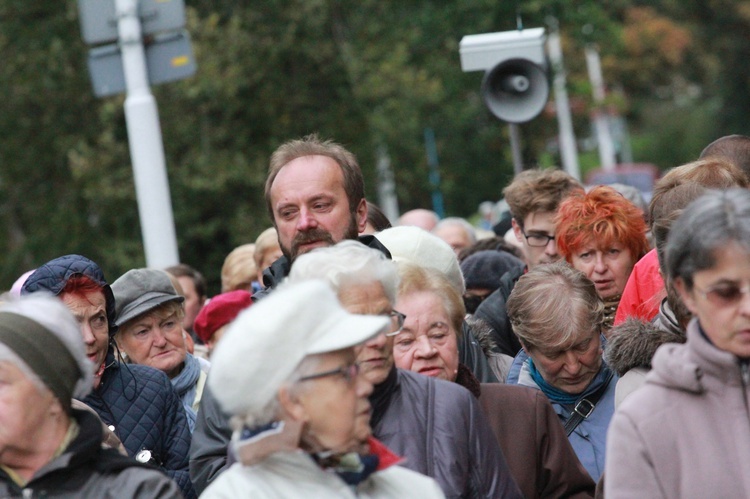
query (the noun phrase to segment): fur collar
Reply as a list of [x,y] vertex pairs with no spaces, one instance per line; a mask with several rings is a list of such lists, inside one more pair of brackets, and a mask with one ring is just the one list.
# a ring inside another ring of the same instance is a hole
[[658,328],[654,324],[642,322],[634,318],[630,318],[612,329],[604,353],[604,358],[607,363],[619,376],[623,376],[628,370],[638,367],[650,369],[652,358],[658,347],[666,343],[684,343],[686,339],[684,333],[678,333]]

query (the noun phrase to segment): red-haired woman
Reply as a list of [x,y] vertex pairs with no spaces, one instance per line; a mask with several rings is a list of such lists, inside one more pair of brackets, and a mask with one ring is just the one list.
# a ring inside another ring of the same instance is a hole
[[605,304],[604,332],[606,335],[611,327],[622,292],[635,263],[650,249],[645,235],[646,229],[643,212],[614,189],[607,186],[598,186],[585,193],[575,194],[561,202],[556,221],[556,236],[559,253],[575,268],[583,272],[595,284],[597,292]]

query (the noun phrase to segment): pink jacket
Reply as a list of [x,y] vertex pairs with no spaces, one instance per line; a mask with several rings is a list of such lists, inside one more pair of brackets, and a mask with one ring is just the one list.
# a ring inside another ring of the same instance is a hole
[[645,385],[627,398],[615,414],[609,428],[606,462],[605,498],[610,499],[625,497],[667,498],[750,497],[750,365],[741,363],[737,357],[713,346],[700,332],[696,318],[688,326],[687,344],[665,344],[657,350],[653,360],[653,370],[648,374]]

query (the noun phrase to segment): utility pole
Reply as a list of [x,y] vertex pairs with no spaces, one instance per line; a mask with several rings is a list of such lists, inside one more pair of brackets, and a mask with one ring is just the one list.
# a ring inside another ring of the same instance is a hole
[[143,240],[147,266],[161,268],[179,263],[178,253],[164,151],[156,101],[149,87],[137,0],[116,0],[116,9],[118,20],[118,29],[127,93],[124,108]]
[[[185,20],[184,4],[182,0],[78,0],[79,15],[83,40],[90,46],[88,66],[95,93],[99,98],[126,92],[124,107],[146,264],[150,267],[161,268],[179,263],[179,259],[161,130],[156,102],[150,90],[150,85],[183,79],[195,73],[196,68],[188,33],[184,30]],[[144,46],[144,36],[148,36],[149,44]]]
[[593,94],[594,102],[597,108],[594,112],[593,121],[598,144],[601,167],[604,171],[614,171],[616,163],[616,154],[608,122],[608,114],[604,108],[605,93],[604,84],[599,54],[597,49],[591,44],[585,48],[586,61]]
[[550,33],[548,37],[548,50],[553,76],[553,86],[559,130],[559,140],[562,163],[564,170],[577,180],[581,181],[576,142],[566,87],[566,73],[564,67],[562,50],[557,19],[551,18],[548,23],[550,24]]

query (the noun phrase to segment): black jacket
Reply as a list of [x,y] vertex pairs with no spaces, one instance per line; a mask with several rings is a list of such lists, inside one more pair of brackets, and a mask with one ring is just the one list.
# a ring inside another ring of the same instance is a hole
[[495,347],[499,352],[514,357],[522,347],[518,338],[514,332],[507,315],[506,303],[517,281],[526,271],[527,267],[516,267],[502,275],[500,286],[479,305],[474,315],[488,323],[492,329],[491,336]]
[[442,488],[447,498],[501,498],[522,497],[493,433],[475,397],[467,390],[457,384],[394,368],[384,382],[376,386],[370,398],[373,409],[371,424],[374,436],[399,455],[405,457],[402,466],[434,478]]
[[79,433],[62,454],[43,466],[34,476],[25,487],[21,487],[12,481],[7,473],[0,468],[0,497],[7,498],[94,498],[103,497],[154,498],[182,498],[178,486],[160,472],[150,466],[141,464],[130,458],[123,456],[113,449],[103,449],[101,445],[102,435],[101,425],[94,415],[86,411],[73,409],[72,416],[79,426]]
[[[286,256],[282,256],[272,263],[272,265],[263,271],[263,281],[265,289],[253,295],[254,300],[260,299],[287,277],[291,268],[291,264]],[[360,235],[357,240],[370,248],[375,249],[383,253],[389,259],[391,259],[391,255],[388,249],[373,235]]]

